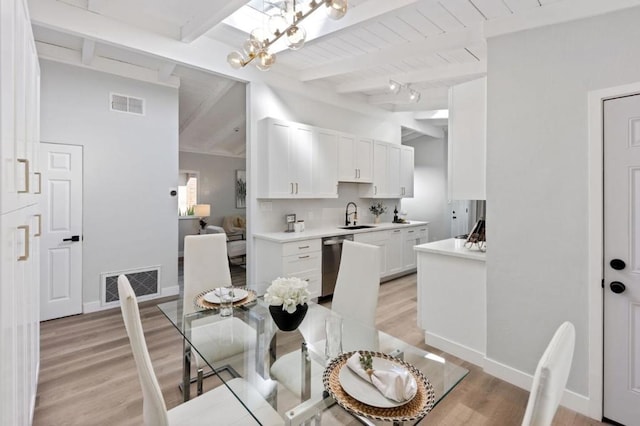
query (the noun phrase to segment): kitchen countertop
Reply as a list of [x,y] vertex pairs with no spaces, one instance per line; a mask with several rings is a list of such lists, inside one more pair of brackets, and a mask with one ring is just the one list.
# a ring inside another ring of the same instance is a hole
[[259,233],[253,234],[254,238],[283,243],[287,242],[341,235],[348,235],[353,234],[387,230],[401,228],[406,228],[420,226],[429,224],[429,222],[423,221],[409,221],[409,223],[400,224],[392,223],[369,224],[365,223],[359,225],[375,226],[373,228],[357,229],[358,230],[348,229],[340,229],[339,226],[308,229],[302,232],[293,232],[289,233],[283,232]]
[[[486,253],[476,249],[467,249],[462,246],[456,247],[456,238],[449,238],[451,239],[442,240],[414,246],[414,250],[419,253],[423,252],[426,253],[433,253],[482,261],[486,261]],[[457,240],[463,244],[465,240]]]

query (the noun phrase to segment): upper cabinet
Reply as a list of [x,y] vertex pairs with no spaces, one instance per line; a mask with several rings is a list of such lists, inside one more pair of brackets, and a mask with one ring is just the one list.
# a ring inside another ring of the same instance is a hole
[[450,87],[449,95],[448,150],[449,165],[448,170],[448,183],[449,199],[456,200],[486,200],[485,178],[486,172],[486,77]]
[[373,140],[352,135],[342,134],[339,138],[338,166],[339,172],[338,179],[342,182],[372,183],[373,179]]
[[405,198],[414,196],[414,148],[410,146],[405,146],[401,146],[400,172],[401,197]]
[[263,130],[261,133],[267,137],[259,145],[258,158],[258,198],[284,199],[289,198],[337,198],[337,182],[338,144],[337,133],[298,123],[268,118],[262,121]]
[[360,185],[360,196],[364,198],[394,198],[413,197],[414,165],[414,151],[413,147],[405,146],[378,141],[375,140],[373,154],[373,181],[372,185]]

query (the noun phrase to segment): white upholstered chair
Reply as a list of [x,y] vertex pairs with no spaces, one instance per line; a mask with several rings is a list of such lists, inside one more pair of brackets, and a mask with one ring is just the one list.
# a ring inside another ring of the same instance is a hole
[[[213,418],[217,424],[257,424],[247,410],[226,386],[222,385],[198,397],[169,410],[167,410],[151,361],[144,336],[136,297],[126,276],[120,275],[118,279],[118,289],[122,314],[134,357],[143,394],[143,423],[148,426],[185,426],[210,425]],[[283,420],[273,408],[243,379],[235,378],[226,383],[242,399],[262,425],[284,425]]]
[[[379,266],[380,258],[379,247],[372,245],[348,241],[343,241],[341,260],[333,296],[331,311],[349,320],[343,323],[343,339],[342,344],[344,352],[355,350],[378,350],[378,336],[375,327],[375,320],[380,281]],[[274,362],[271,368],[271,374],[290,391],[300,397],[301,392],[301,351],[297,350],[281,357]],[[311,367],[312,383],[321,383],[324,366],[312,361]],[[323,390],[322,386],[311,389],[311,397],[321,395]],[[324,350],[324,342],[319,342],[317,350]]]
[[521,426],[547,426],[551,425],[566,385],[571,368],[575,342],[575,329],[572,323],[566,321],[558,328],[538,363],[534,376],[533,383],[523,421]]
[[[183,309],[185,314],[195,311],[194,299],[199,293],[218,287],[232,286],[232,282],[227,257],[226,234],[206,234],[185,236],[184,247],[184,272]],[[213,362],[216,370],[227,368],[231,357],[243,352],[248,348],[255,346],[256,338],[256,333],[253,328],[240,319],[233,316],[224,319],[212,316],[200,319],[192,324],[191,341],[201,355]],[[203,370],[207,365],[195,351],[190,351],[198,371],[197,378],[197,387],[198,395],[202,393]],[[235,375],[234,369],[228,370]]]

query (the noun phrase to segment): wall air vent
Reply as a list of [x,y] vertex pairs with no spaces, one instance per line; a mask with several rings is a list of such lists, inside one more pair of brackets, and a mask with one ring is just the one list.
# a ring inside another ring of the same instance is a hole
[[123,271],[101,273],[101,304],[103,307],[108,306],[117,306],[119,301],[117,283],[117,279],[120,274],[125,274],[129,280],[134,292],[139,300],[146,300],[155,297],[159,294],[160,272],[160,265],[136,269]]
[[144,99],[119,94],[111,93],[110,100],[110,110],[115,111],[139,115],[144,115]]

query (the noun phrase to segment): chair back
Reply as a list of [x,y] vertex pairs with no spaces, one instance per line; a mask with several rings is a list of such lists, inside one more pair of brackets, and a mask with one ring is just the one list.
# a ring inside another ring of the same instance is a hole
[[162,426],[168,426],[167,410],[149,355],[142,328],[136,296],[128,280],[125,275],[119,275],[118,280],[118,290],[122,314],[132,350],[143,394],[143,420],[145,425]]
[[354,319],[370,327],[374,328],[380,281],[380,248],[373,245],[354,242],[346,240],[343,244],[340,264],[332,302],[332,310],[342,316]]
[[216,234],[190,235],[185,237],[184,244],[184,279],[183,298],[184,314],[195,311],[193,301],[196,296],[203,291],[219,287],[232,286],[232,281],[227,256],[226,233]]
[[575,329],[572,323],[566,321],[558,328],[541,358],[536,368],[531,391],[522,424],[524,426],[547,426],[551,425],[568,379],[572,363],[575,341]]

